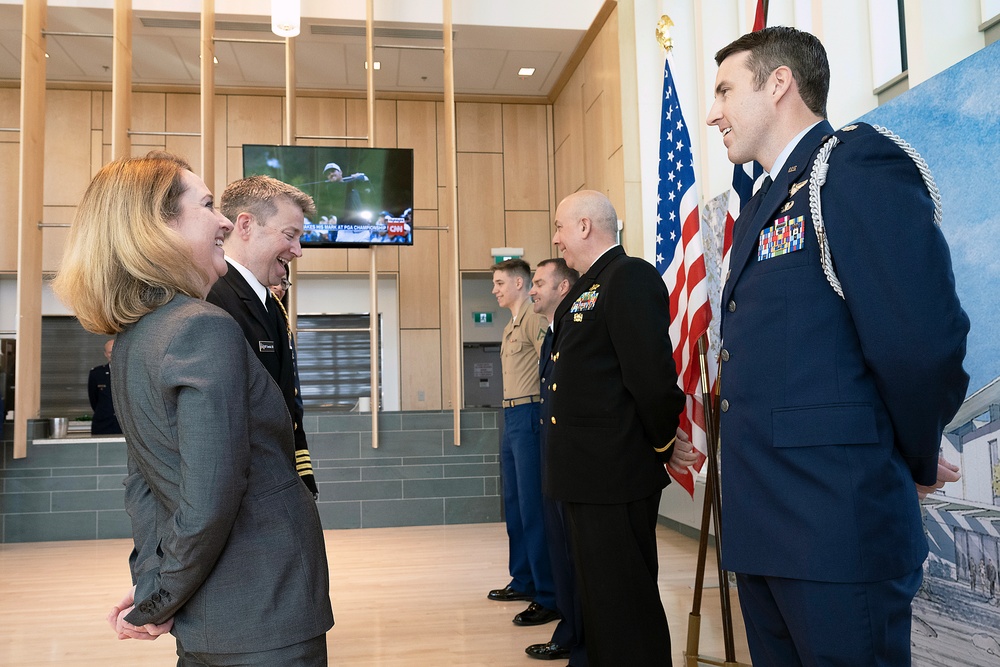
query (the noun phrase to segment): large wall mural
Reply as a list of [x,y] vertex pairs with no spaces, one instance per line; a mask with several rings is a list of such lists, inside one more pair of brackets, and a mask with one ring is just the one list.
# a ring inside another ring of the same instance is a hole
[[925,519],[931,554],[925,565],[924,584],[914,603],[913,652],[915,665],[1000,666],[1000,449],[1000,307],[1000,190],[997,186],[997,167],[1000,162],[1000,97],[995,89],[1000,76],[1000,43],[995,43],[861,118],[867,122],[888,127],[912,144],[926,158],[941,191],[944,219],[941,227],[950,244],[959,294],[972,323],[965,367],[971,377],[969,394],[956,419],[949,426],[942,446],[946,457],[961,464],[963,479],[924,501]]

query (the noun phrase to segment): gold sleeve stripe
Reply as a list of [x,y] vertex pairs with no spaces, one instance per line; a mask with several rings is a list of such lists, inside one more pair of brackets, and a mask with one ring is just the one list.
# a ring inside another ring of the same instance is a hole
[[313,474],[313,469],[309,452],[305,449],[296,451],[296,467],[297,471],[300,476],[311,475]]
[[654,448],[654,449],[657,453],[661,453],[665,451],[673,445],[676,439],[676,437],[671,439],[669,443],[665,446],[661,448]]

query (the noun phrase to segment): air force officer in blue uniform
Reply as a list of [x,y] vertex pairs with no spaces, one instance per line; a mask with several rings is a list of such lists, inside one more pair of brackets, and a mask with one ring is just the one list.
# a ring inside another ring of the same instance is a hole
[[[723,568],[736,573],[753,665],[910,665],[910,603],[920,584],[928,544],[922,529],[917,486],[938,486],[939,448],[943,429],[963,401],[969,378],[962,368],[969,323],[956,294],[949,249],[934,219],[934,205],[915,162],[894,139],[866,124],[850,125],[835,133],[825,116],[830,71],[823,46],[813,35],[779,26],[744,36],[716,53],[719,72],[708,123],[719,128],[732,163],[759,162],[772,178],[744,207],[734,227],[731,268],[722,296],[721,402]],[[818,216],[810,206],[810,182],[822,177],[816,161],[828,163]],[[823,268],[816,224],[825,226],[832,261]]]

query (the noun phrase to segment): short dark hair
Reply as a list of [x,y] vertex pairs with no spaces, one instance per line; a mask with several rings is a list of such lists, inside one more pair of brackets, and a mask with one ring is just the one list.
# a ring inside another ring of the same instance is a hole
[[491,271],[502,271],[516,277],[521,277],[525,279],[526,283],[530,283],[531,277],[531,270],[529,264],[522,259],[514,258],[499,262],[491,267]]
[[553,271],[558,283],[566,279],[571,287],[579,279],[580,275],[578,271],[568,266],[564,258],[551,258],[540,261],[537,266],[538,268],[549,265],[553,265]]
[[826,105],[829,91],[830,69],[826,51],[819,39],[810,33],[783,26],[774,26],[746,34],[719,50],[715,56],[716,64],[721,65],[724,60],[737,53],[748,52],[747,66],[753,74],[755,90],[760,90],[774,70],[783,65],[789,67],[798,86],[799,95],[810,111],[823,118],[827,117]]

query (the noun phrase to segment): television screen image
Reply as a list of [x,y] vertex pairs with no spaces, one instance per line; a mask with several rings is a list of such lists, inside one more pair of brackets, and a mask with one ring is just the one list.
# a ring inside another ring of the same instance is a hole
[[301,243],[303,247],[360,247],[391,244],[413,245],[413,149],[351,147],[285,146],[244,144],[243,149],[243,176],[268,175],[295,186],[312,197],[317,209],[315,216],[306,218]]

